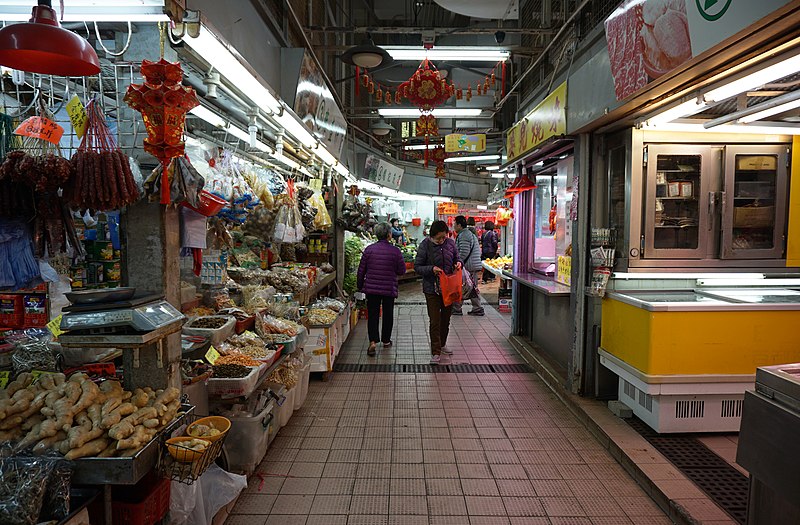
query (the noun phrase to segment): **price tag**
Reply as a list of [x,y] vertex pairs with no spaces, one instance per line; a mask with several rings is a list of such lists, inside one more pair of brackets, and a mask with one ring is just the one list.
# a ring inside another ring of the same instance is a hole
[[211,364],[214,365],[217,360],[222,355],[212,346],[211,346],[205,355],[206,360]]
[[86,132],[88,124],[88,116],[84,106],[77,95],[74,95],[66,105],[65,107],[73,127],[78,138],[82,138]]
[[10,377],[10,372],[8,371],[3,371],[1,372],[0,373],[0,388],[5,388],[7,385],[9,381]]
[[62,127],[56,123],[43,117],[35,116],[27,119],[15,129],[14,134],[41,139],[55,144],[59,143],[64,131]]
[[309,182],[309,188],[315,191],[321,191],[322,187],[322,179],[316,178],[315,179],[311,179]]
[[46,326],[56,339],[64,332],[60,328],[62,318],[62,314],[57,317],[49,322]]

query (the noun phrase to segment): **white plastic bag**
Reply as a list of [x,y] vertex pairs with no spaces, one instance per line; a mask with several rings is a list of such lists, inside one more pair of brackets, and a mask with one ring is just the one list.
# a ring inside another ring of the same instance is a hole
[[171,486],[170,509],[170,525],[206,525],[212,523],[214,517],[220,509],[235,499],[247,485],[247,477],[227,472],[213,463],[200,478],[192,485],[188,485],[173,481]]

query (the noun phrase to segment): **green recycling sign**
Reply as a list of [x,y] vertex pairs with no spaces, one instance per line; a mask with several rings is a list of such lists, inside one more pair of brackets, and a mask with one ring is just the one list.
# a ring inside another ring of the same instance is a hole
[[733,0],[695,0],[698,11],[704,19],[711,22],[719,20],[727,11]]

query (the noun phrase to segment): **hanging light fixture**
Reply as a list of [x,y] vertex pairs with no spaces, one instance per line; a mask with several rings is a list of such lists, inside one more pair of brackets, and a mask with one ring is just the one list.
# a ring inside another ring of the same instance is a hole
[[26,23],[12,24],[0,29],[0,65],[22,71],[63,76],[86,76],[100,73],[99,59],[95,51],[85,39],[68,30],[61,28],[50,0],[38,0],[38,5],[33,7],[31,19]]
[[382,119],[370,126],[370,129],[374,135],[379,136],[387,136],[390,132],[395,131],[395,128],[388,123],[383,119]]
[[387,51],[380,47],[376,46],[369,34],[366,39],[359,45],[350,48],[339,57],[345,63],[363,68],[372,69],[386,62],[391,61],[391,57]]

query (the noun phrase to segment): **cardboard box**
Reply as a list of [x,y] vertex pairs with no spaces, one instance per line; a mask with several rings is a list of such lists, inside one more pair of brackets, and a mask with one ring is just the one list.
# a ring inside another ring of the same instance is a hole
[[498,311],[502,313],[511,313],[512,309],[512,299],[500,299],[499,302],[499,306]]

